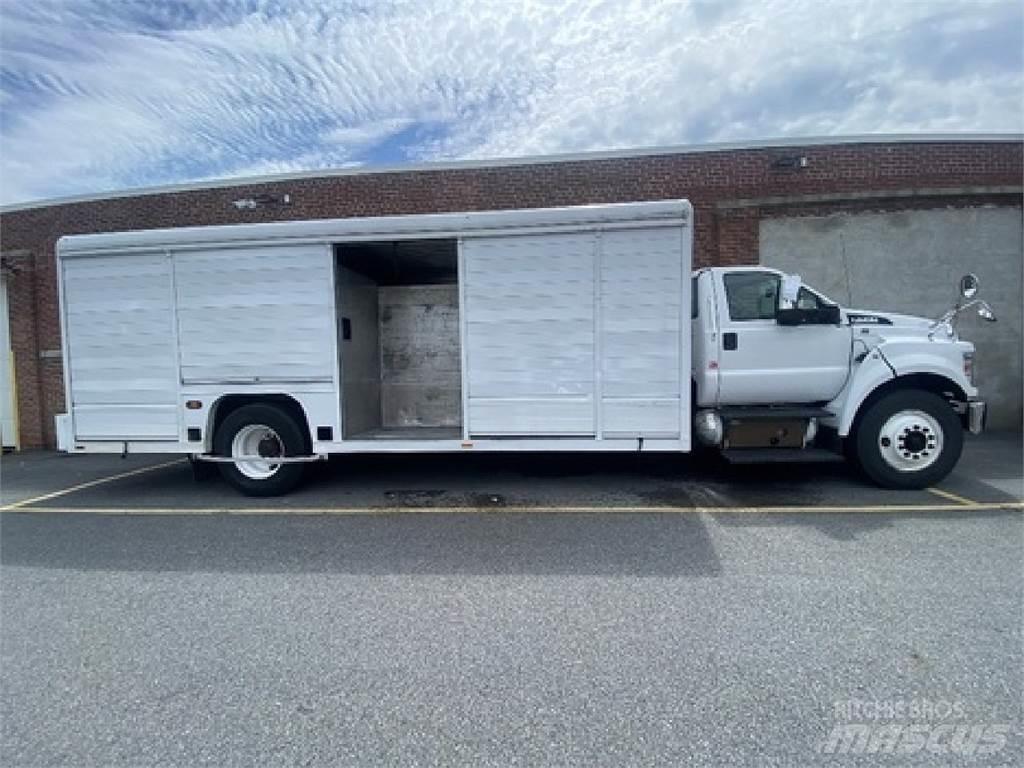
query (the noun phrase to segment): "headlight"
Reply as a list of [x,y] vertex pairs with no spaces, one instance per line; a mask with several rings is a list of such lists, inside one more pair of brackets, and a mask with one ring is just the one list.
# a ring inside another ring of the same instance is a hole
[[975,375],[974,352],[965,352],[963,358],[963,367],[964,375],[973,387],[975,384]]

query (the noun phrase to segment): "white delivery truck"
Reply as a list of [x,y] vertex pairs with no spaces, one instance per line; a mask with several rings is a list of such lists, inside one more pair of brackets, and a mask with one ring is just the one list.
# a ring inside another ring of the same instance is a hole
[[[721,449],[731,462],[851,458],[874,481],[888,487],[919,488],[946,476],[960,456],[964,429],[980,431],[985,410],[973,381],[973,345],[958,339],[952,323],[957,312],[982,302],[960,302],[939,321],[841,308],[797,278],[761,266],[692,270],[693,211],[686,200],[559,208],[306,221],[63,236],[57,246],[67,412],[57,417],[58,445],[67,452],[176,453],[218,464],[223,475],[242,492],[259,495],[284,494],[301,478],[305,464],[338,453],[529,451],[689,452],[696,442]],[[964,299],[972,299],[978,285],[971,275],[962,284]]]

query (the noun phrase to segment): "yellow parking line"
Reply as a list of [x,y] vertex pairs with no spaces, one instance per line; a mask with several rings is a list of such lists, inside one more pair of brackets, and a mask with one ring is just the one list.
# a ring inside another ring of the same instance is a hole
[[[68,513],[137,516],[205,516],[218,515],[241,516],[276,515],[289,516],[338,516],[424,514],[512,513],[517,514],[584,514],[607,513],[642,514],[802,514],[825,513],[890,513],[959,511],[965,509],[964,504],[951,504],[852,506],[835,506],[695,507],[605,506],[537,507],[520,506],[516,507],[309,507],[301,508],[273,507],[140,508],[118,507],[0,507],[0,512],[27,513]],[[970,511],[999,510],[1024,510],[1024,502],[996,502],[992,503],[971,503]]]
[[182,463],[186,459],[181,458],[170,461],[138,468],[113,475],[93,480],[63,489],[18,501],[0,507],[0,512],[16,510],[36,503],[49,500],[99,485]]
[[943,490],[936,488],[927,488],[928,491],[933,494],[949,500],[955,501],[963,505],[975,507],[978,503],[971,500],[948,491]]

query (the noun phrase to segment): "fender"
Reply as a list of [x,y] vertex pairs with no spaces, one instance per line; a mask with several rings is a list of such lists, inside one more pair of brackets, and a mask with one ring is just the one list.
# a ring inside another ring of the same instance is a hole
[[876,348],[870,352],[859,365],[855,366],[844,388],[835,399],[830,402],[827,408],[837,414],[835,420],[828,419],[825,423],[836,427],[840,436],[845,437],[849,434],[853,421],[860,406],[871,393],[880,386],[896,378],[891,367]]
[[899,377],[917,373],[934,374],[951,381],[968,397],[975,397],[979,393],[964,374],[964,353],[974,352],[974,345],[968,342],[935,342],[924,344],[916,340],[897,340],[882,344],[879,349]]
[[923,349],[921,340],[913,340],[884,342],[873,349],[859,366],[854,369],[845,389],[828,405],[837,415],[834,425],[842,437],[848,436],[854,420],[865,400],[879,387],[891,381],[914,374],[932,374],[948,380],[970,397],[976,396],[977,391],[963,374],[963,353],[973,350],[973,346],[967,343],[952,343],[936,342]]
[[316,453],[322,449],[322,441],[317,438],[317,427],[323,425],[332,427],[333,440],[340,440],[337,407],[337,397],[333,392],[283,391],[269,386],[260,388],[252,387],[247,391],[234,389],[225,391],[209,388],[194,388],[184,392],[183,396],[200,402],[200,408],[193,410],[183,409],[183,427],[199,427],[202,431],[202,444],[194,444],[197,452],[211,452],[218,415],[226,400],[231,399],[236,401],[235,406],[255,402],[261,402],[280,405],[294,409],[293,416],[306,423],[301,425]]

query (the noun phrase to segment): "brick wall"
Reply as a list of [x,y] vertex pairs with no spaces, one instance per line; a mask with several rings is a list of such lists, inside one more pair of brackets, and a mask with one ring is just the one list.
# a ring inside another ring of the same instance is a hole
[[[56,240],[64,234],[233,223],[569,205],[688,197],[695,205],[695,256],[698,265],[756,263],[758,256],[758,223],[761,216],[869,208],[879,210],[915,206],[998,204],[1020,205],[1020,194],[1004,188],[1020,186],[1024,172],[1020,141],[935,141],[820,145],[592,158],[481,168],[471,167],[341,175],[66,203],[0,214],[0,250],[8,277],[22,444],[28,448],[54,444],[53,415],[65,409],[61,363],[49,353],[61,349],[53,252]],[[238,211],[232,204],[234,200],[263,194],[291,196],[291,203]],[[788,159],[807,157],[807,167],[792,167]],[[829,196],[828,202],[813,202],[815,196]]]

